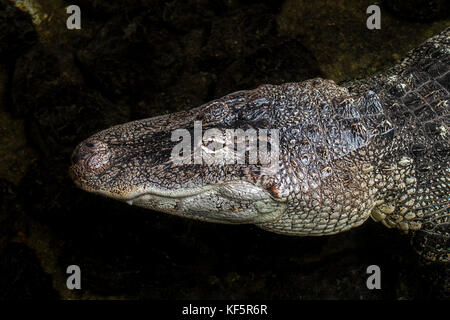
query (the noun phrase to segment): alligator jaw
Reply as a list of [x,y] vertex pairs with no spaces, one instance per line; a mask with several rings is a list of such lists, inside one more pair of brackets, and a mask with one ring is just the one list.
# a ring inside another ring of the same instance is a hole
[[278,219],[282,215],[286,209],[286,202],[272,197],[270,193],[262,188],[250,183],[243,181],[236,181],[217,185],[211,185],[195,188],[185,188],[174,190],[164,190],[156,188],[150,188],[143,190],[137,190],[126,193],[122,193],[107,191],[96,191],[97,194],[122,201],[132,205],[198,220],[220,223],[237,224],[245,224],[247,223],[258,224]]

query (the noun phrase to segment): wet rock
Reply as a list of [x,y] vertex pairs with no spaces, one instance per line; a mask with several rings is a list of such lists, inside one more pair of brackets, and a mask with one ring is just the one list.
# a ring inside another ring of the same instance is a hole
[[16,58],[25,52],[37,42],[37,35],[34,29],[30,16],[17,8],[8,0],[1,0],[0,3],[0,63],[8,64],[14,62]]
[[433,21],[441,19],[448,18],[448,12],[450,12],[450,5],[448,1],[442,0],[414,0],[410,1],[398,0],[391,0],[387,1],[383,1],[382,6],[388,10],[396,16],[403,19],[410,21],[418,22]]
[[3,251],[0,256],[0,300],[29,300],[27,299],[40,300],[56,299],[60,297],[57,292],[53,289],[51,277],[43,271],[38,260],[31,249],[20,243],[10,243]]
[[45,156],[49,157],[60,151],[69,152],[64,148],[72,148],[76,143],[94,133],[100,128],[106,128],[127,120],[129,112],[127,107],[115,104],[104,97],[98,92],[89,88],[85,83],[75,64],[72,53],[62,50],[48,48],[42,45],[37,45],[28,53],[19,59],[15,71],[12,92],[15,116],[24,117],[28,124],[28,133],[30,138]]
[[299,81],[319,75],[320,71],[315,67],[314,58],[295,40],[279,40],[274,11],[264,5],[256,4],[236,8],[223,6],[223,12],[207,2],[200,2],[190,6],[190,10],[183,10],[187,3],[172,2],[162,8],[150,9],[143,9],[133,15],[128,12],[134,8],[126,8],[127,14],[119,14],[107,22],[91,43],[76,52],[76,57],[86,82],[112,100],[121,102],[131,106],[132,118],[144,118],[167,112],[172,112],[194,107],[232,91],[250,88],[262,83],[278,83],[284,81]]
[[8,242],[15,237],[17,232],[21,229],[24,230],[23,225],[21,211],[20,200],[17,196],[17,192],[16,188],[13,184],[8,181],[4,179],[0,179],[0,253],[7,246]]
[[278,84],[289,82],[296,82],[303,81],[310,78],[324,76],[317,66],[318,65],[311,53],[297,40],[281,40],[279,44],[274,45],[270,47],[262,48],[250,55],[236,60],[232,63],[219,75],[216,93],[219,96],[227,94],[230,90],[235,91],[245,88],[251,89],[265,83]]
[[252,6],[236,9],[224,15],[218,19],[213,20],[207,45],[204,52],[211,57],[220,60],[229,60],[248,56],[259,49],[271,46],[276,39],[277,31],[277,26],[274,14],[269,11],[264,5],[254,5]]

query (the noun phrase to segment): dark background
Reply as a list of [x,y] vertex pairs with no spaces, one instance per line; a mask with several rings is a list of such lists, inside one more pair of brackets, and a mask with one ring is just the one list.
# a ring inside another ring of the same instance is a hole
[[[144,1],[33,1],[34,7],[18,1],[0,0],[0,299],[108,299],[112,298],[145,299],[429,299],[446,297],[441,285],[448,279],[439,266],[423,264],[410,246],[408,237],[371,221],[356,229],[335,236],[311,238],[288,237],[266,232],[252,226],[217,225],[188,220],[130,206],[78,190],[67,175],[71,152],[77,144],[95,132],[119,123],[191,108],[233,91],[253,88],[261,84],[300,81],[319,76],[339,82],[373,74],[396,63],[409,50],[450,25],[447,1],[307,1],[299,0],[273,1],[232,0]],[[66,267],[72,264],[80,265],[82,275],[82,290],[69,291],[66,287]],[[75,3],[81,7],[82,30],[67,30],[65,6]],[[382,274],[382,290],[367,290],[366,285],[366,267],[372,264],[380,265]],[[377,3],[382,9],[381,30],[368,30],[366,8]]]

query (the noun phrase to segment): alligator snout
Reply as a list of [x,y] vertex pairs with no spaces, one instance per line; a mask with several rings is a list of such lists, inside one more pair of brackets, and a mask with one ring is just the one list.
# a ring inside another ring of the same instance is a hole
[[97,175],[102,172],[110,166],[110,160],[112,153],[108,145],[103,141],[89,139],[82,142],[77,146],[72,154],[71,159],[72,164],[69,171],[69,174],[76,184],[82,187],[84,185],[83,181],[88,181],[90,177]]
[[111,153],[106,143],[100,141],[94,140],[89,140],[79,144],[74,151],[71,158],[73,165],[85,166],[89,170],[99,170],[105,167],[108,163],[111,156]]

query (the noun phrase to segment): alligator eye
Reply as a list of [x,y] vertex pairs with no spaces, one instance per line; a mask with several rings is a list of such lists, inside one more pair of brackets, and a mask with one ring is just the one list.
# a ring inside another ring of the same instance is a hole
[[421,172],[427,172],[431,170],[431,166],[427,165],[422,165],[418,166],[418,171]]
[[426,148],[425,145],[421,144],[416,144],[411,147],[411,151],[416,157],[421,156],[426,152]]

